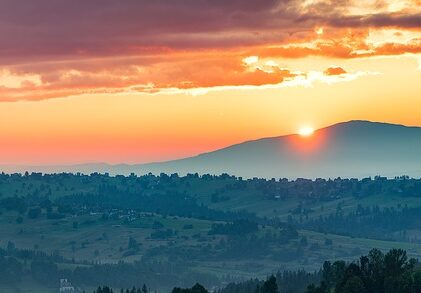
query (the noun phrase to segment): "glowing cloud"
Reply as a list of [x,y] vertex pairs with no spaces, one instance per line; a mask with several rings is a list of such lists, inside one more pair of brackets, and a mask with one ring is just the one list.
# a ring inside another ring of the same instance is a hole
[[[319,0],[297,1],[261,0],[210,1],[198,0],[193,3],[166,0],[157,2],[144,0],[116,2],[111,0],[97,1],[48,1],[34,0],[22,5],[13,0],[4,0],[0,5],[0,66],[1,78],[0,101],[33,100],[98,93],[122,93],[134,88],[139,91],[143,88],[147,93],[180,89],[206,88],[226,86],[261,86],[278,84],[295,77],[289,70],[267,59],[291,58],[296,59],[314,56],[345,59],[421,53],[421,9],[418,1],[407,0],[381,1],[325,1]],[[168,18],[165,11],[171,11],[172,17]],[[298,67],[293,70],[306,72]],[[60,22],[55,16],[60,14]]]

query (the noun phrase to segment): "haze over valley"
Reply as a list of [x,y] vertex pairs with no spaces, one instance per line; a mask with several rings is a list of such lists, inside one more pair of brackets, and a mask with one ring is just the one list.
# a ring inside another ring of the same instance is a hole
[[0,293],[421,293],[421,0],[118,0],[0,0]]

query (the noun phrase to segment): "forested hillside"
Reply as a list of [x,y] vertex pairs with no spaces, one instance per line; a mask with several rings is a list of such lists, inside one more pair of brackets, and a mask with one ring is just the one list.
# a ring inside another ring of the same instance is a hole
[[0,280],[0,290],[13,293],[16,287],[37,286],[46,292],[55,292],[60,278],[67,278],[79,287],[92,290],[100,284],[106,284],[115,288],[141,287],[145,283],[153,290],[169,290],[173,287],[186,288],[198,281],[207,288],[223,288],[229,283],[256,277],[260,278],[279,271],[277,278],[284,288],[293,283],[319,282],[320,276],[317,272],[325,260],[345,259],[349,261],[375,247],[383,251],[397,247],[408,250],[408,256],[421,257],[421,180],[403,176],[393,179],[382,178],[315,180],[299,179],[291,181],[286,179],[243,179],[225,174],[218,176],[192,174],[182,177],[177,175],[113,176],[106,174],[27,174],[0,174],[0,226],[2,233],[0,240],[1,253],[0,270],[5,272]]

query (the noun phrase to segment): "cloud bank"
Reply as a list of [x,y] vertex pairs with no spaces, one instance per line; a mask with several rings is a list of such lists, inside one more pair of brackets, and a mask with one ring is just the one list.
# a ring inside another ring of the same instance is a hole
[[[302,58],[310,56],[318,56],[330,58],[365,58],[376,56],[421,53],[421,4],[419,0],[386,1],[316,0],[297,1],[293,0],[179,0],[124,0],[120,1],[108,0],[0,0],[0,101],[38,100],[91,93],[156,92],[171,88],[182,89],[242,86],[248,85],[255,86],[278,84],[297,77],[296,69],[283,68],[274,61],[267,64],[248,64],[244,59],[253,56],[271,61],[281,58]],[[385,30],[408,36],[403,40],[398,41],[388,38],[374,41],[370,39],[371,33]],[[327,69],[325,74],[335,76]]]

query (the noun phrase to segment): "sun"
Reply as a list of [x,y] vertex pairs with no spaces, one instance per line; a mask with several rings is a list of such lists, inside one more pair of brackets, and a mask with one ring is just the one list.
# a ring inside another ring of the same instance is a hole
[[303,127],[299,129],[298,134],[302,136],[310,136],[314,133],[314,129],[311,127],[305,126],[307,127]]

